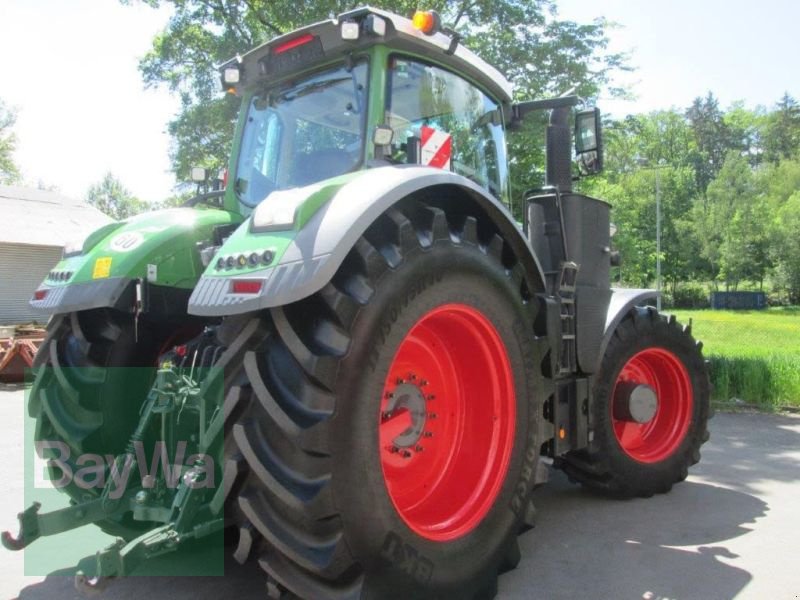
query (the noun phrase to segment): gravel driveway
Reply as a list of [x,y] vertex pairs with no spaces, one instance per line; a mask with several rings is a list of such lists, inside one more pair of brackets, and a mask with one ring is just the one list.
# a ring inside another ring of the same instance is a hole
[[[712,438],[704,447],[702,462],[691,470],[689,479],[668,494],[645,500],[613,501],[588,493],[569,483],[560,472],[552,472],[550,482],[535,493],[539,519],[536,528],[520,537],[523,558],[517,569],[501,577],[499,599],[619,599],[656,600],[687,599],[710,600],[733,598],[784,600],[800,599],[800,417],[792,415],[719,414],[711,422]],[[192,577],[146,576],[129,578],[114,584],[102,598],[164,600],[208,600],[226,597],[267,598],[263,580],[250,569],[226,560],[226,577]],[[0,529],[16,529],[16,513],[23,508],[22,474],[24,410],[21,388],[0,387],[0,447],[5,460],[0,463],[0,478],[4,483],[0,497]],[[47,576],[24,577],[23,554],[0,550],[0,598],[30,600],[83,598],[72,588],[73,565],[65,564]],[[152,572],[162,573],[193,557],[190,553],[166,557]],[[87,529],[100,549],[112,539],[97,531]]]

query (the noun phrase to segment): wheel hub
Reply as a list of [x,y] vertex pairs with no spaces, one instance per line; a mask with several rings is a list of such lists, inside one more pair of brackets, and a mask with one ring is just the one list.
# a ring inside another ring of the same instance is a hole
[[645,463],[655,463],[669,458],[681,445],[690,427],[694,402],[692,384],[687,368],[676,354],[664,348],[654,346],[643,349],[627,359],[619,372],[610,404],[614,433],[621,448],[630,458]]
[[617,419],[636,422],[642,424],[650,422],[654,417],[658,408],[658,400],[656,392],[651,386],[643,383],[629,382],[621,382],[616,388],[614,400],[614,415]]
[[[389,400],[382,418],[384,422],[398,417],[403,412],[407,412],[411,421],[410,425],[392,440],[395,449],[416,448],[425,430],[425,426],[427,418],[426,398],[421,389],[418,385],[400,380],[399,384],[389,395]],[[410,380],[416,380],[416,376],[412,375]]]

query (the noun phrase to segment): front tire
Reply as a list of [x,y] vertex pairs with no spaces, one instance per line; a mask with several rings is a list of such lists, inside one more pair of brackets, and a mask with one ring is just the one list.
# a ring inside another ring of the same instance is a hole
[[637,308],[619,324],[608,346],[595,380],[591,418],[594,437],[588,449],[571,453],[556,462],[571,478],[587,487],[621,497],[648,496],[669,491],[672,485],[686,479],[689,467],[700,461],[700,447],[709,437],[708,430],[710,386],[699,343],[694,340],[688,328],[681,327],[673,317],[668,318],[649,308]]
[[[155,374],[155,365],[166,334],[159,332],[159,328],[142,323],[137,333],[132,315],[108,309],[84,311],[55,315],[48,324],[47,335],[34,360],[34,379],[28,402],[28,414],[36,420],[34,440],[44,459],[59,459],[69,456],[65,462],[74,474],[80,469],[78,457],[116,455],[124,451],[139,420],[139,411],[146,397]],[[127,514],[119,518],[102,520],[96,524],[107,533],[129,539],[136,537],[147,524],[134,522]],[[100,481],[93,485],[78,485],[74,478],[61,488],[75,504],[97,498],[102,490]]]
[[237,559],[255,553],[276,587],[302,598],[493,598],[498,572],[514,566],[519,559],[516,537],[527,509],[541,441],[536,438],[542,399],[541,353],[533,337],[531,306],[525,302],[521,268],[502,264],[503,241],[494,234],[482,244],[474,217],[448,219],[440,209],[420,205],[389,211],[360,239],[332,283],[311,298],[264,314],[268,329],[258,350],[244,355],[245,381],[228,392],[238,398],[229,463],[237,464],[236,501],[230,508],[241,525]]

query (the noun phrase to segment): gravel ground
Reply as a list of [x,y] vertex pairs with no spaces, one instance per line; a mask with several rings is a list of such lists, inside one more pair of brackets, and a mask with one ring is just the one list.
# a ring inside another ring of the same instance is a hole
[[[645,500],[614,501],[588,493],[571,484],[558,472],[552,473],[550,482],[535,493],[539,519],[536,528],[520,537],[523,559],[517,569],[501,577],[499,599],[631,599],[654,600],[688,599],[709,600],[735,598],[761,600],[800,599],[800,575],[797,562],[800,549],[800,417],[794,415],[718,414],[711,423],[712,437],[703,450],[703,461],[692,470],[689,479],[664,495]],[[152,576],[130,577],[113,585],[101,598],[164,600],[210,600],[224,597],[266,598],[263,580],[249,568],[225,560],[226,577],[188,577]],[[72,587],[76,538],[67,536],[36,542],[49,543],[62,562],[47,575],[25,576],[23,555],[0,550],[0,598],[27,600],[50,599],[68,600],[82,598]],[[21,388],[0,387],[0,448],[5,459],[0,465],[0,480],[4,482],[0,496],[0,529],[16,530],[16,514],[23,506],[23,432],[26,421]],[[81,543],[89,543],[82,564],[92,561],[92,549],[106,546],[112,539],[89,526],[81,531]],[[164,558],[153,568],[162,573],[194,560],[191,552]]]

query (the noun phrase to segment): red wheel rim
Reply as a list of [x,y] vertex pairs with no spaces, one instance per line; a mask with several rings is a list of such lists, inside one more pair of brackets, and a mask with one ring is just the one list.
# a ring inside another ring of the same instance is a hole
[[416,323],[402,341],[393,359],[384,386],[379,425],[379,437],[381,464],[388,493],[398,513],[408,526],[420,536],[437,541],[453,540],[469,533],[481,522],[496,500],[507,472],[514,440],[516,405],[512,372],[506,348],[495,327],[479,310],[463,304],[447,304],[431,310]]
[[[637,353],[625,363],[616,380],[610,410],[615,435],[623,451],[633,459],[646,463],[655,463],[666,459],[674,453],[684,439],[690,426],[693,407],[693,394],[691,382],[687,369],[676,355],[662,348],[649,348]],[[617,389],[624,381],[649,385],[656,394],[657,406],[654,416],[650,421],[643,423],[616,417],[613,408],[613,402]]]

